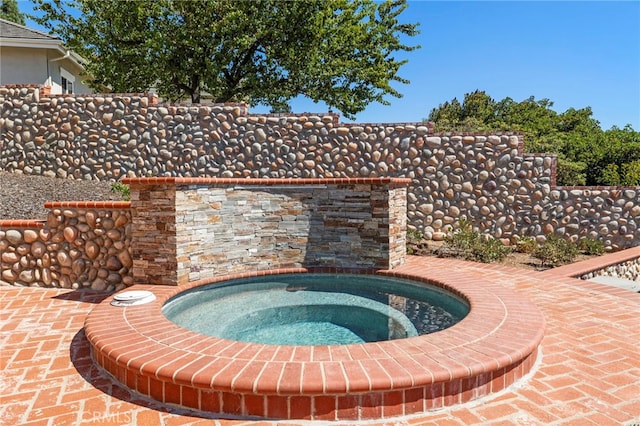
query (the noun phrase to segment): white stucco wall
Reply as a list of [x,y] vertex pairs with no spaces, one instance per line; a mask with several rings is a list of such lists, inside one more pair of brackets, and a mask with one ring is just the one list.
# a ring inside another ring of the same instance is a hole
[[[75,77],[73,94],[82,94],[93,93],[93,91],[82,83],[83,77],[80,76],[82,70],[76,66],[73,62],[67,59],[49,62],[49,67],[51,78],[52,94],[62,93],[61,80],[61,68],[62,68]],[[61,56],[54,57],[50,56],[51,59],[59,58]]]
[[51,86],[53,94],[61,93],[61,78],[60,67],[64,68],[68,72],[75,76],[74,87],[74,93],[78,94],[87,93],[94,93],[91,89],[83,84],[80,74],[82,70],[69,59],[55,60],[65,55],[56,50],[46,49],[11,47],[0,47],[0,84],[42,84]]
[[48,78],[47,59],[47,49],[29,49],[10,47],[0,47],[0,84],[45,84]]

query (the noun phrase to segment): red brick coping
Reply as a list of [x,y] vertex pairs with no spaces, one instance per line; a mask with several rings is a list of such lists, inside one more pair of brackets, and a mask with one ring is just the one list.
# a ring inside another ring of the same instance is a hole
[[46,220],[0,220],[0,229],[9,229],[14,228],[12,229],[21,228],[45,228]]
[[130,209],[131,205],[131,201],[49,201],[44,204],[45,208],[51,209],[56,208],[71,208],[94,209]]
[[381,178],[272,178],[213,178],[191,177],[151,177],[149,178],[125,178],[121,181],[125,184],[151,185],[178,184],[227,184],[252,185],[307,185],[330,184],[338,185],[341,184],[391,184],[406,185],[411,183],[413,179],[407,178],[391,178],[387,177]]
[[542,275],[557,277],[569,277],[578,278],[585,274],[629,261],[640,258],[640,246],[639,246],[592,258],[587,260],[566,265],[551,269],[540,273]]
[[502,390],[526,374],[534,364],[544,332],[544,319],[539,310],[522,296],[499,285],[462,271],[453,271],[446,277],[430,277],[427,262],[411,258],[399,269],[375,273],[426,282],[448,289],[465,298],[471,305],[470,313],[457,325],[433,334],[398,340],[363,344],[324,346],[283,346],[236,342],[202,335],[177,326],[162,315],[161,308],[170,297],[193,287],[234,278],[284,273],[325,272],[347,272],[335,270],[286,269],[221,277],[176,287],[137,285],[128,290],[150,290],[157,296],[157,300],[143,306],[111,307],[109,297],[86,317],[85,328],[95,362],[131,389],[162,402],[209,412],[280,419],[343,420],[379,419],[412,414],[468,401]]

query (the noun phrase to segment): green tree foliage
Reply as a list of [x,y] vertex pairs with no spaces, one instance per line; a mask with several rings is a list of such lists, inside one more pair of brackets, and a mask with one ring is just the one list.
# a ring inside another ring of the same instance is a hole
[[622,165],[622,170],[624,178],[620,180],[626,185],[640,185],[640,160],[636,160]]
[[553,153],[558,155],[557,184],[562,185],[616,185],[627,186],[640,184],[640,134],[629,125],[621,129],[614,127],[606,131],[602,130],[597,120],[592,117],[592,111],[590,107],[579,109],[570,108],[564,112],[558,113],[553,110],[553,102],[547,99],[536,100],[533,96],[519,103],[508,97],[500,101],[495,101],[483,91],[477,91],[466,94],[462,103],[455,99],[446,102],[430,112],[428,120],[434,122],[434,130],[442,132],[451,131],[474,132],[501,131],[509,130],[522,132],[525,136],[525,150],[529,152],[542,153]]
[[[278,111],[287,109],[286,105],[294,96],[303,95],[315,101],[322,101],[351,117],[372,102],[387,104],[386,95],[401,97],[400,93],[391,86],[392,82],[409,83],[398,75],[399,68],[407,61],[394,58],[397,53],[418,48],[404,44],[400,39],[418,34],[417,24],[400,23],[399,15],[407,8],[406,0],[389,0],[381,2],[369,0],[131,0],[118,2],[99,0],[35,0],[36,6],[44,15],[37,21],[59,36],[65,43],[90,61],[88,70],[94,79],[93,85],[107,87],[117,92],[145,91],[155,86],[161,95],[171,101],[187,97],[197,103],[206,92],[216,102],[244,101],[251,105],[266,104]],[[68,11],[75,9],[81,12],[77,17]]]
[[0,0],[0,18],[25,26],[25,18],[23,14],[19,10],[16,0]]
[[597,144],[590,147],[586,147],[584,150],[591,149],[590,153],[593,159],[589,166],[593,168],[601,178],[602,184],[609,185],[640,185],[640,133],[633,130],[629,124],[625,128],[621,129],[615,127],[603,133]]

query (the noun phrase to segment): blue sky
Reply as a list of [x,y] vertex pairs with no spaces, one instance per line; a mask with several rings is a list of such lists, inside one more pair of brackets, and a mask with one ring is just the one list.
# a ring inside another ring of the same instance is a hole
[[[421,35],[409,39],[408,43],[422,45],[421,49],[401,55],[410,61],[400,70],[400,76],[411,80],[409,85],[395,85],[404,96],[400,100],[389,96],[390,106],[372,104],[355,118],[354,122],[407,122],[420,121],[428,116],[431,109],[455,97],[462,101],[464,95],[477,89],[486,91],[495,101],[509,96],[519,102],[533,95],[537,99],[547,98],[554,102],[553,109],[560,112],[572,107],[577,109],[589,106],[603,129],[631,124],[635,130],[640,130],[640,1],[539,1],[535,2],[507,1],[488,2],[484,1],[409,1],[409,8],[401,15],[407,22],[420,22]],[[303,99],[292,101],[293,112],[324,112],[328,107]],[[18,2],[22,10],[31,9],[31,3],[25,0]],[[251,112],[265,112],[269,109],[256,107]]]

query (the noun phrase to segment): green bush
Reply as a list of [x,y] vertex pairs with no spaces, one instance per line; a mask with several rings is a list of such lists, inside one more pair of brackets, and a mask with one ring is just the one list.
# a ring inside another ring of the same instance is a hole
[[481,238],[479,233],[473,230],[470,222],[463,219],[459,221],[458,228],[454,231],[445,237],[444,242],[447,247],[458,254],[462,254],[470,250],[477,240]]
[[408,242],[419,242],[423,239],[423,235],[422,232],[416,229],[407,229],[406,233],[406,237]]
[[129,201],[131,197],[130,194],[130,187],[127,185],[120,182],[116,182],[111,185],[111,191],[113,192],[120,193],[123,200],[125,201]]
[[558,236],[553,234],[548,234],[545,242],[538,246],[532,254],[532,256],[540,260],[542,267],[555,266],[570,262],[579,254],[579,252],[575,244]]
[[500,261],[510,253],[511,249],[503,244],[500,240],[489,238],[472,229],[471,223],[465,220],[461,220],[457,229],[445,238],[445,249],[442,254],[455,256],[484,263],[488,263]]
[[501,261],[503,259],[511,252],[511,248],[505,245],[499,240],[491,238],[486,239],[482,237],[472,248],[472,255],[474,260],[484,263],[489,263]]
[[515,243],[515,250],[520,253],[533,253],[538,246],[536,240],[532,237],[518,237]]
[[597,240],[585,238],[578,241],[578,249],[585,254],[590,255],[599,255],[603,254],[605,250],[604,245],[601,240]]
[[417,229],[406,229],[406,253],[409,255],[419,255],[420,249],[424,243],[423,239],[424,237],[421,231]]

